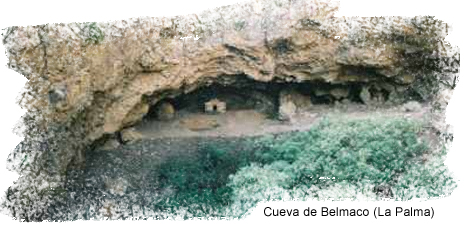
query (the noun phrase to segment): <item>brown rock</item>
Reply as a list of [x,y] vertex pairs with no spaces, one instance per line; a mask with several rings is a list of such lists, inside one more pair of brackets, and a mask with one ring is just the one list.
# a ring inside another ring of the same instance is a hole
[[174,118],[175,114],[175,109],[173,105],[171,103],[167,102],[163,102],[159,104],[156,109],[157,109],[157,119],[159,120],[166,121],[171,120]]
[[343,98],[347,98],[349,94],[349,88],[345,88],[345,87],[343,88],[335,88],[330,91],[330,93],[335,99],[339,100]]
[[121,131],[121,138],[124,143],[131,143],[139,140],[142,139],[143,135],[135,130],[135,128],[128,128]]
[[[446,23],[437,23],[431,18],[425,18],[428,31],[437,31],[428,36],[409,18],[394,17],[370,18],[341,18],[333,17],[336,6],[309,1],[300,1],[294,4],[287,0],[260,0],[233,6],[216,8],[196,15],[189,15],[170,18],[144,18],[105,23],[98,23],[104,35],[104,42],[88,44],[89,38],[75,32],[80,30],[77,23],[19,27],[12,27],[3,40],[11,68],[27,77],[32,99],[25,99],[25,107],[32,111],[43,111],[43,124],[67,122],[79,116],[86,125],[84,144],[90,144],[105,135],[115,133],[138,122],[148,111],[149,106],[162,100],[217,83],[230,86],[241,79],[267,83],[271,82],[288,84],[308,82],[333,83],[367,83],[384,79],[388,82],[411,83],[416,81],[414,76],[404,74],[401,64],[405,53],[416,52],[415,47],[397,44],[391,37],[411,37],[407,40],[427,42],[429,51],[438,51],[438,56],[446,56],[450,45],[442,44],[444,48],[435,48],[430,40],[444,40]],[[280,105],[279,113],[286,117],[307,106],[290,99]],[[423,66],[423,61],[407,62],[405,69]],[[173,113],[168,105],[164,113],[169,119]],[[50,102],[60,104],[60,109],[50,109]],[[155,97],[151,104],[141,98]],[[366,90],[361,98],[367,103],[368,99]],[[55,89],[66,84],[66,91]],[[67,161],[77,155],[65,155]],[[43,44],[47,44],[47,53],[45,53]],[[392,28],[391,32],[380,28]],[[43,37],[47,37],[47,42],[42,42]]]
[[112,139],[108,139],[100,148],[99,146],[99,150],[112,150],[117,149],[120,145],[119,141],[117,139],[113,138],[110,138]]
[[287,121],[291,121],[294,115],[303,110],[306,110],[312,107],[312,104],[311,99],[309,96],[303,95],[294,90],[285,90],[280,93],[279,100],[279,118],[282,120]]

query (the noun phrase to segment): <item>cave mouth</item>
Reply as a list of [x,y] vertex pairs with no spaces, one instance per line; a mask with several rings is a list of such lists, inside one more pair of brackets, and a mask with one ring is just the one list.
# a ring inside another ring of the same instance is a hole
[[[332,105],[336,101],[348,100],[357,103],[363,103],[359,96],[362,85],[357,83],[343,84],[338,85],[322,82],[296,82],[292,83],[280,82],[261,82],[249,79],[245,77],[239,77],[231,84],[223,83],[213,83],[206,85],[200,87],[187,93],[181,94],[174,96],[167,96],[151,106],[144,120],[168,120],[168,118],[161,118],[163,112],[173,112],[175,117],[187,114],[221,114],[227,112],[247,110],[253,110],[261,113],[272,119],[278,118],[282,92],[294,92],[301,95],[312,105]],[[331,96],[330,90],[341,88],[347,90],[348,95],[338,99]],[[169,109],[165,108],[164,105],[173,107]],[[316,93],[323,90],[325,93]]]
[[199,136],[203,137],[210,136],[249,136],[307,129],[314,121],[315,116],[335,109],[331,109],[338,104],[363,104],[360,94],[364,85],[359,83],[336,84],[325,82],[312,81],[296,82],[280,82],[274,81],[264,82],[256,81],[245,76],[235,76],[223,77],[219,76],[215,82],[204,82],[196,89],[181,88],[176,90],[161,92],[149,98],[150,107],[148,112],[140,123],[136,125],[138,131],[152,138],[170,137]]
[[207,111],[213,111],[213,113],[219,113],[224,111],[226,106],[226,111],[247,110],[257,110],[267,114],[274,114],[278,104],[278,89],[257,87],[253,86],[237,86],[216,84],[212,84],[198,89],[194,91],[174,98],[175,99],[168,100],[173,104],[176,111],[181,112],[203,113],[207,113]]

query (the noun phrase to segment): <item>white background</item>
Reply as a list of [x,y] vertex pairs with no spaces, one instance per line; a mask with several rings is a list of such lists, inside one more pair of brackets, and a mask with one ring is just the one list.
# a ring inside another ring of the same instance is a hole
[[[255,209],[252,216],[242,222],[230,221],[219,221],[215,222],[195,221],[176,222],[166,221],[155,222],[151,221],[141,222],[80,222],[27,224],[14,221],[8,217],[0,215],[2,228],[35,226],[41,228],[54,228],[91,226],[96,227],[127,227],[138,226],[161,227],[228,227],[232,228],[247,227],[274,227],[285,228],[292,227],[311,228],[315,227],[366,228],[376,227],[381,228],[444,228],[469,228],[466,216],[469,212],[467,195],[468,191],[467,146],[468,133],[467,118],[467,103],[469,84],[464,67],[466,62],[463,56],[460,79],[449,105],[447,113],[447,122],[453,126],[454,141],[446,163],[459,180],[458,187],[452,196],[439,200],[413,203],[366,202],[348,203],[276,203],[277,208],[294,208],[303,209],[307,207],[319,208],[322,206],[360,208],[372,209],[377,206],[394,208],[399,205],[418,208],[431,207],[435,208],[435,219],[393,217],[386,219],[334,217],[284,217],[263,217],[263,207]],[[241,2],[240,0],[197,0],[145,1],[138,0],[120,1],[60,1],[43,0],[39,1],[15,1],[1,2],[0,29],[12,26],[34,25],[47,23],[101,21],[116,20],[142,16],[170,16],[196,13],[209,8]],[[432,15],[450,24],[452,28],[446,40],[453,45],[459,46],[463,55],[467,52],[465,16],[469,13],[463,5],[464,1],[451,0],[439,1],[392,0],[341,0],[339,16],[403,16]],[[13,133],[13,129],[24,113],[16,103],[26,81],[23,76],[6,67],[7,62],[4,47],[0,44],[0,74],[2,78],[0,85],[0,148],[0,191],[5,191],[19,175],[6,170],[5,162],[8,154],[22,139]],[[265,204],[270,206],[275,204]]]

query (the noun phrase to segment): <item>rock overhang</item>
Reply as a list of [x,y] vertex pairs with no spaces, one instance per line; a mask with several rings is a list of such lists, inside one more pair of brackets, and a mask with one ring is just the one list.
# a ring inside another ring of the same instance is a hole
[[[75,114],[82,114],[83,122],[87,122],[86,133],[87,141],[92,142],[107,134],[114,133],[141,120],[150,107],[162,99],[192,92],[199,88],[214,84],[231,85],[237,83],[241,74],[256,82],[296,83],[323,82],[335,84],[383,82],[398,87],[406,87],[422,76],[414,74],[414,70],[435,53],[445,56],[437,41],[445,35],[445,24],[429,17],[406,18],[400,17],[376,18],[333,18],[336,5],[317,4],[311,1],[275,1],[257,1],[206,11],[198,14],[165,18],[142,18],[96,24],[64,24],[17,28],[6,39],[11,67],[29,77],[31,86],[38,89],[39,93],[56,95],[53,103],[45,96],[41,96],[30,106],[47,110],[53,122],[63,122]],[[91,31],[100,31],[101,36],[87,37]],[[311,5],[316,10],[307,12]]]

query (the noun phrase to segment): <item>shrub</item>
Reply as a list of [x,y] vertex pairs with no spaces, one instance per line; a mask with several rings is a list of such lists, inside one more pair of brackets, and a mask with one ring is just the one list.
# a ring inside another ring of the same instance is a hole
[[168,189],[174,191],[169,195],[158,197],[153,201],[156,209],[165,211],[169,209],[173,212],[182,207],[187,207],[187,214],[199,214],[207,211],[203,209],[212,209],[210,212],[214,211],[230,204],[232,189],[226,185],[229,175],[234,173],[241,167],[248,165],[248,154],[241,152],[236,155],[232,153],[222,145],[215,144],[211,145],[205,145],[200,148],[194,158],[183,158],[175,156],[163,164],[158,171],[158,176],[159,190]]
[[396,185],[394,186],[393,191],[396,195],[396,199],[404,201],[421,198],[423,199],[436,198],[448,195],[457,187],[456,183],[444,163],[442,156],[433,158],[425,164],[415,164],[404,174],[400,177]]
[[428,150],[428,144],[418,136],[422,122],[398,118],[391,119],[377,118],[365,120],[333,120],[325,119],[313,127],[309,132],[297,133],[284,137],[278,138],[268,137],[256,142],[260,151],[256,152],[258,162],[262,162],[241,169],[234,175],[230,176],[228,186],[233,189],[232,201],[239,215],[246,212],[257,203],[264,200],[289,199],[340,199],[344,198],[353,199],[379,199],[373,188],[383,185],[391,187],[397,199],[408,199],[414,196],[436,196],[447,193],[454,188],[454,183],[445,169],[442,160],[429,164],[425,166],[416,162],[419,157]]
[[88,23],[83,23],[83,27],[82,32],[85,38],[85,42],[88,44],[97,44],[103,41],[104,39],[104,33],[97,24],[96,22],[86,22]]
[[401,200],[422,197],[433,197],[449,193],[454,189],[455,185],[438,154],[431,163],[423,164],[417,160],[429,150],[428,143],[418,135],[423,123],[402,118],[376,118],[363,120],[324,119],[309,131],[279,136],[263,137],[251,143],[255,150],[254,157],[246,151],[232,153],[221,145],[212,145],[204,147],[200,150],[200,157],[193,160],[183,159],[166,162],[160,171],[161,176],[160,183],[161,187],[171,187],[175,189],[174,193],[158,200],[156,205],[162,209],[187,209],[186,213],[195,216],[215,216],[242,217],[259,202],[268,200],[345,199],[379,199],[375,191],[376,187],[390,187],[396,199]]
[[410,160],[420,155],[428,149],[424,141],[418,137],[419,123],[403,119],[379,120],[362,120],[346,121],[340,120],[333,122],[324,119],[320,124],[313,127],[311,131],[303,133],[298,133],[291,137],[263,142],[262,144],[267,145],[267,150],[256,153],[265,165],[281,159],[290,163],[285,169],[292,176],[290,185],[294,186],[302,184],[307,185],[319,185],[319,187],[328,186],[330,181],[318,179],[324,177],[334,177],[336,181],[344,181],[357,182],[364,179],[372,180],[376,184],[386,183],[392,181],[392,179],[408,169]]

